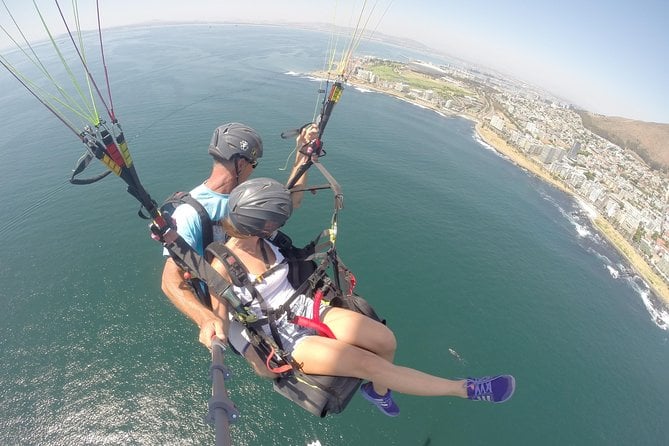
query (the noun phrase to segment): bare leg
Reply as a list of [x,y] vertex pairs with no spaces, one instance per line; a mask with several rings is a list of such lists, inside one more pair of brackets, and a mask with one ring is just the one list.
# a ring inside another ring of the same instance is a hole
[[393,361],[397,345],[395,337],[392,331],[385,325],[359,313],[349,310],[336,307],[332,307],[324,314],[323,321],[333,332],[338,340],[357,346],[374,353],[391,362]]
[[388,388],[403,393],[422,396],[452,396],[467,397],[466,384],[465,380],[456,381],[438,377],[413,369],[396,365],[372,352],[337,339],[337,340],[316,336],[308,336],[301,341],[293,352],[294,359],[303,364],[303,371],[308,374],[317,374],[354,377],[370,380],[381,388]]
[[[333,332],[337,339],[351,345],[356,346],[369,351],[392,363],[394,358],[397,345],[394,333],[386,326],[381,323],[359,313],[350,310],[334,307],[328,310],[324,315],[323,320]],[[376,381],[373,381],[374,391],[380,395],[386,395],[388,388]]]

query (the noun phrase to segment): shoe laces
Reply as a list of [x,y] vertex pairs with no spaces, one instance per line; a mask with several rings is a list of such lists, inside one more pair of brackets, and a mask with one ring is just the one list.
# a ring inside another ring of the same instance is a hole
[[481,378],[476,378],[470,379],[468,384],[473,386],[473,393],[470,399],[489,401],[493,401],[494,393],[493,395],[492,383],[493,379],[490,377],[485,377]]
[[385,408],[391,407],[393,403],[392,396],[390,390],[387,394],[377,399],[379,405]]
[[381,396],[372,396],[369,391],[373,389],[370,384],[367,388],[366,393],[373,399],[376,404],[382,407],[386,408],[392,406],[393,402],[392,396],[392,392],[388,391],[385,395]]

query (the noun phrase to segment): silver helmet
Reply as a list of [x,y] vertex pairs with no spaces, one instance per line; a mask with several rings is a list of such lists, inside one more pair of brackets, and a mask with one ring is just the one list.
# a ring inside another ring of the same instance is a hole
[[214,132],[208,150],[209,154],[218,159],[229,160],[236,155],[243,157],[248,161],[252,163],[256,162],[258,158],[262,158],[263,150],[262,139],[256,131],[246,125],[238,123],[229,123],[219,126]]
[[275,180],[268,178],[255,178],[244,182],[233,189],[229,196],[226,212],[225,220],[239,235],[267,237],[283,226],[291,215],[293,209],[290,193],[284,185]]

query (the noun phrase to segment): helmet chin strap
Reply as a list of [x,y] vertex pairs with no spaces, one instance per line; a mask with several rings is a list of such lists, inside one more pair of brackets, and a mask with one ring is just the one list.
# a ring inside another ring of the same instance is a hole
[[234,161],[235,170],[236,178],[236,183],[235,187],[239,185],[240,183],[240,170],[238,164],[238,163],[240,159],[238,156]]

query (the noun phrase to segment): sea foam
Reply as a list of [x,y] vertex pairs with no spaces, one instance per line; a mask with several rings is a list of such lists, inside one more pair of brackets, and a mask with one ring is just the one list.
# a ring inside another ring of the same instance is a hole
[[616,252],[614,247],[599,234],[592,225],[592,221],[598,216],[598,212],[593,206],[582,199],[575,197],[575,209],[566,209],[553,197],[546,193],[542,193],[542,197],[556,207],[562,216],[573,226],[576,236],[581,240],[580,245],[588,252],[594,255],[601,260],[603,265],[613,280],[622,279],[632,288],[641,299],[653,323],[663,330],[669,330],[669,312],[654,296],[647,284],[642,278],[635,274],[632,268],[622,263],[616,263],[608,256],[600,252],[608,246]]

